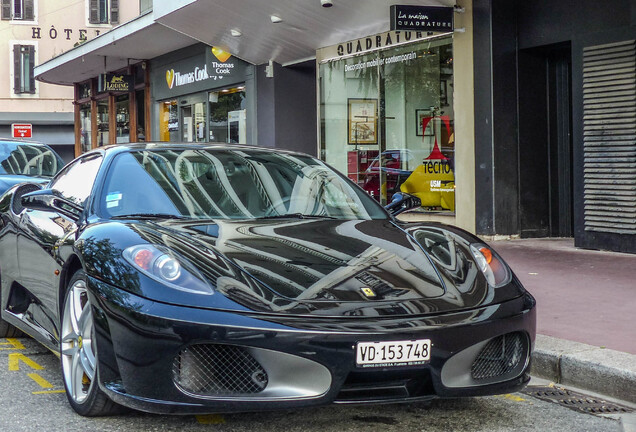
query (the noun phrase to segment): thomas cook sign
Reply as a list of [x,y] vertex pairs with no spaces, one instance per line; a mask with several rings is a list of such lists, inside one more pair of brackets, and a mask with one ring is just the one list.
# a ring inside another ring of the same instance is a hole
[[420,6],[400,5],[393,5],[390,7],[391,19],[391,30],[412,30],[448,32],[453,30],[454,9],[450,7]]
[[116,74],[103,74],[99,76],[98,83],[98,92],[126,92],[131,91],[134,87],[134,80],[132,75]]

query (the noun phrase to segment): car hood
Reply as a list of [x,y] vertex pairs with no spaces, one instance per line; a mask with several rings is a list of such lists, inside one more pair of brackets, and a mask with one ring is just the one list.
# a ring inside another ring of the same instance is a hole
[[28,182],[33,183],[46,184],[51,180],[47,178],[34,177],[23,175],[0,175],[0,195],[5,192],[13,186],[22,183]]
[[[468,296],[462,296],[452,276],[425,252],[411,235],[389,220],[286,220],[191,222],[172,221],[159,223],[144,221],[135,222],[133,229],[149,242],[164,244],[196,266],[217,292],[249,311],[348,316],[378,316],[441,312],[474,307],[482,304],[487,294],[487,284],[476,284],[476,268],[469,263],[461,263],[473,269]],[[188,300],[184,295],[177,300],[161,299],[187,305],[220,308],[218,298]]]

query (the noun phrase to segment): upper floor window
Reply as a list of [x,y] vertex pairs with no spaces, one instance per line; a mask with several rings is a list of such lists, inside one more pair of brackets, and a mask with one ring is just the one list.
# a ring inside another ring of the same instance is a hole
[[94,24],[115,24],[119,22],[119,0],[89,0],[89,23]]
[[14,94],[34,94],[35,92],[34,67],[35,63],[35,46],[31,45],[19,45],[17,44],[13,46],[14,62]]
[[15,20],[34,21],[34,0],[2,0],[1,15],[2,20]]
[[153,0],[140,0],[140,14],[142,14],[153,9]]

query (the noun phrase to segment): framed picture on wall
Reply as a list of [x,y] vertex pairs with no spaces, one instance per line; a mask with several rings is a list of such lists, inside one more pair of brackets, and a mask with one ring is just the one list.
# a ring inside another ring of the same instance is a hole
[[419,136],[424,136],[424,135],[428,136],[432,135],[432,130],[423,131],[423,119],[431,116],[431,109],[416,109],[416,135]]
[[378,103],[377,99],[349,98],[348,101],[348,143],[353,145],[362,144],[373,144],[377,142],[377,135]]

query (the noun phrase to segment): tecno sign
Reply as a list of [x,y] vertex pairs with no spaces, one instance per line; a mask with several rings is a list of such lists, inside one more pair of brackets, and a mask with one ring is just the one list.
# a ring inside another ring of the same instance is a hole
[[32,136],[32,124],[12,124],[12,137],[15,138],[31,138]]

